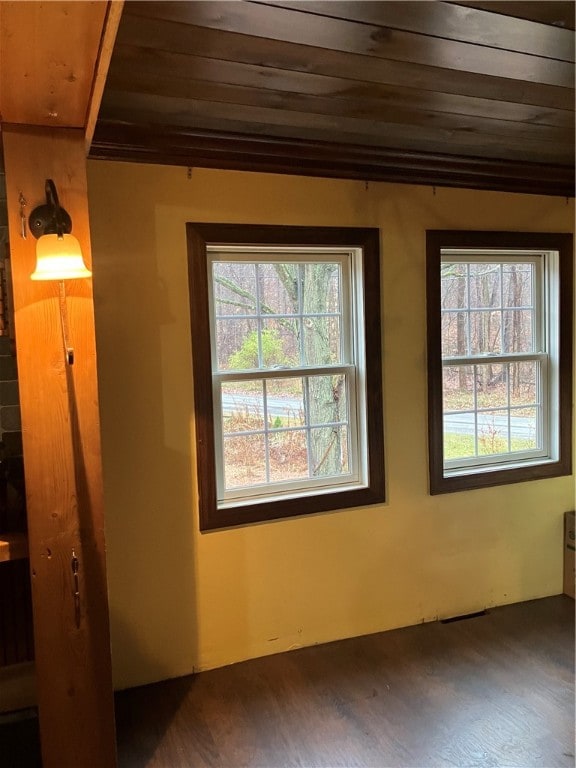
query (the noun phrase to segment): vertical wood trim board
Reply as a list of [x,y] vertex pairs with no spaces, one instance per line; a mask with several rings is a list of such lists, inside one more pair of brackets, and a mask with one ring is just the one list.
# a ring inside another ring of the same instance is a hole
[[[22,239],[18,200],[21,191],[28,202],[27,215],[37,205],[45,202],[44,187],[46,178],[54,179],[62,205],[72,216],[74,235],[79,239],[87,265],[91,263],[88,212],[84,130],[78,129],[47,129],[4,125],[3,132],[13,282],[27,500],[39,713],[44,768],[111,768],[116,765],[114,717],[106,575],[101,461],[92,288],[91,280],[66,281],[70,342],[76,353],[73,367],[66,366],[61,333],[57,283],[30,281],[35,264],[35,238]],[[80,624],[76,622],[72,552],[79,558]]]

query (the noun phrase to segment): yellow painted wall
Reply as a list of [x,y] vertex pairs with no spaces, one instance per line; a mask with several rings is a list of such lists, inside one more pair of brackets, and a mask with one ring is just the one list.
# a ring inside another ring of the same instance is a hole
[[[426,358],[425,351],[425,229],[450,228],[571,231],[574,209],[565,199],[405,186],[305,178],[194,169],[189,181],[186,169],[94,161],[89,164],[89,188],[92,231],[114,669],[117,686],[128,686],[306,645],[377,631],[561,592],[562,571],[562,514],[574,504],[574,478],[562,478],[432,497],[427,494]],[[193,435],[194,419],[185,222],[198,221],[380,227],[382,235],[382,284],[384,335],[384,398],[388,504],[203,534],[198,534]]]

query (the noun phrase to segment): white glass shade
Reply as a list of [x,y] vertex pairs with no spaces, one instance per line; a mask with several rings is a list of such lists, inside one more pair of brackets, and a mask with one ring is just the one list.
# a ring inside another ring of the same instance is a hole
[[92,272],[85,267],[79,242],[73,235],[65,234],[61,237],[56,234],[48,234],[40,237],[37,242],[36,251],[37,262],[35,271],[31,275],[31,280],[62,280],[91,277]]

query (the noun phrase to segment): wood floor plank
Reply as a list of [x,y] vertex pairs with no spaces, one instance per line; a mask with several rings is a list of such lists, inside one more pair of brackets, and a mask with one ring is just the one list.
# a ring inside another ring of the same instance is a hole
[[560,596],[496,609],[482,617],[449,624],[433,623],[294,651],[118,694],[119,765],[123,768],[213,768],[317,766],[367,766],[388,768],[470,766],[481,768],[567,768],[574,765],[574,694],[573,690],[574,602]]
[[[292,651],[119,693],[116,710],[120,768],[385,768],[571,768],[574,764],[574,601],[564,595],[489,610],[486,615],[447,624],[433,623]],[[4,768],[38,768],[34,723],[0,723],[0,765]]]

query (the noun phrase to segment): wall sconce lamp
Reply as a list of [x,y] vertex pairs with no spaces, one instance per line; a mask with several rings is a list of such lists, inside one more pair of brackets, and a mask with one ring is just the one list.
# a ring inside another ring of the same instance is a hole
[[91,277],[92,272],[85,267],[79,241],[70,233],[72,229],[72,223],[70,215],[60,205],[55,185],[52,179],[47,179],[45,183],[46,204],[36,207],[31,213],[29,219],[29,228],[34,237],[38,239],[36,250],[37,261],[35,270],[31,276],[32,280],[61,280]]
[[70,234],[72,227],[71,217],[60,205],[55,185],[52,179],[47,179],[45,183],[46,203],[37,207],[31,212],[28,222],[30,231],[38,241],[36,247],[36,267],[30,278],[35,281],[56,280],[60,285],[60,315],[63,339],[67,363],[72,366],[74,360],[74,351],[68,342],[68,326],[64,280],[90,277],[92,273],[87,268],[83,260],[80,244],[76,237]]

